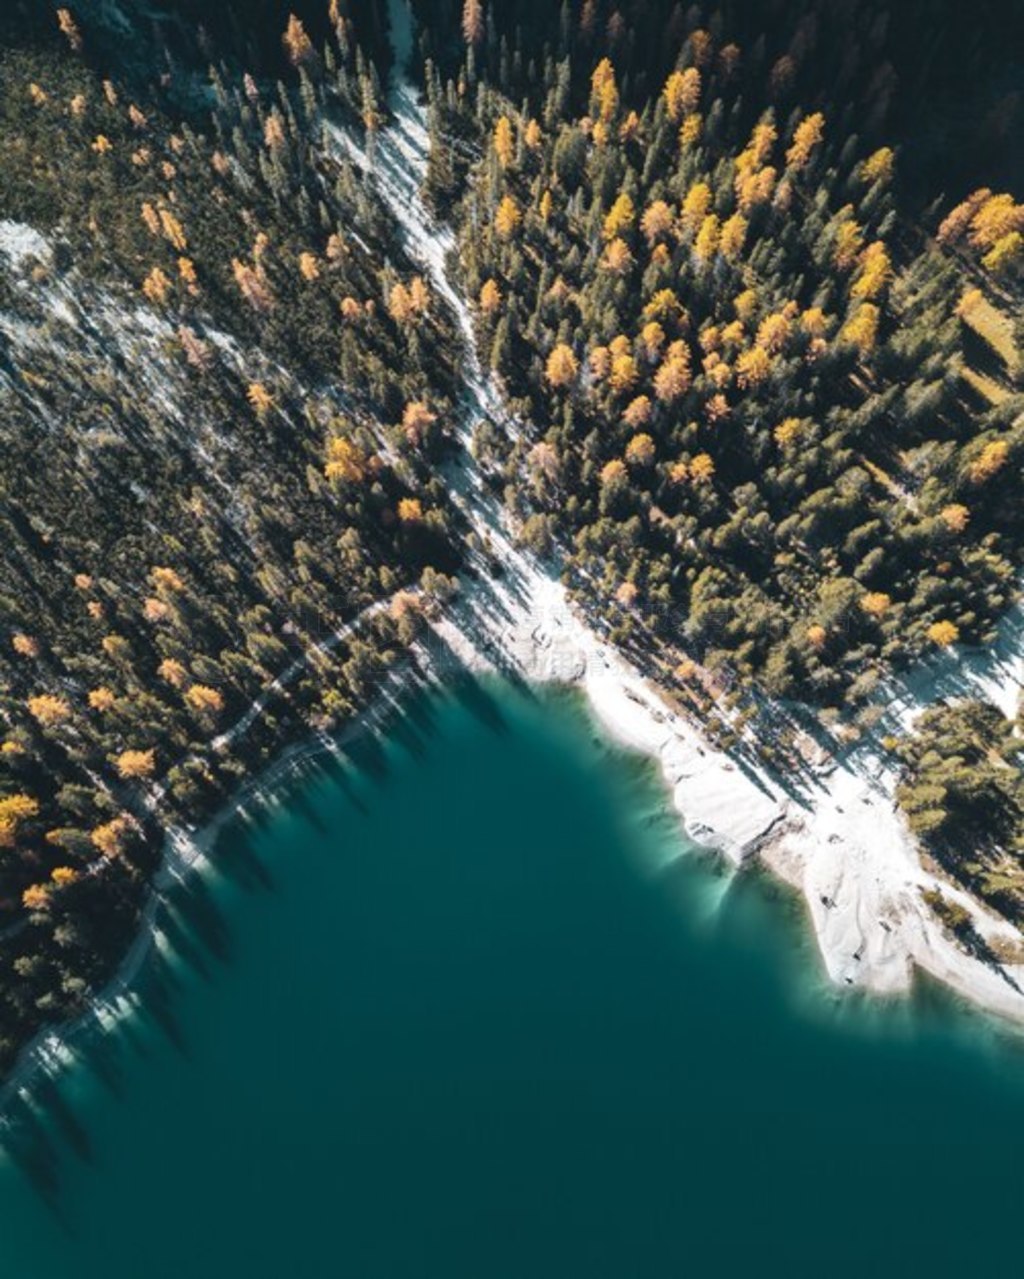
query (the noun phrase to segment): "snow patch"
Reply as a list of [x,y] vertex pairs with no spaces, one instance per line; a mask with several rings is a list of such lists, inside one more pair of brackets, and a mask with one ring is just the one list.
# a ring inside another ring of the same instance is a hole
[[7,256],[16,270],[24,270],[34,259],[43,262],[48,261],[51,254],[51,245],[47,237],[29,225],[11,220],[0,220],[0,252]]

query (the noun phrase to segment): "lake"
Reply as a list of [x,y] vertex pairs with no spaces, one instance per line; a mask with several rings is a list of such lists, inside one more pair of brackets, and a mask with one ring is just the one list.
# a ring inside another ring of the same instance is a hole
[[975,1273],[1016,1264],[1024,1137],[1023,1041],[929,987],[909,1001],[882,1003],[827,987],[798,902],[755,870],[735,875],[685,841],[651,764],[609,748],[572,694],[525,695],[503,685],[465,685],[457,695],[411,697],[385,735],[364,734],[291,776],[274,803],[225,828],[211,870],[178,890],[163,913],[168,949],[151,957],[140,979],[137,1010],[76,1048],[75,1061],[13,1112],[0,1169],[0,1234],[5,1279],[344,1276],[360,1279],[656,1279],[686,1275],[855,1276]]

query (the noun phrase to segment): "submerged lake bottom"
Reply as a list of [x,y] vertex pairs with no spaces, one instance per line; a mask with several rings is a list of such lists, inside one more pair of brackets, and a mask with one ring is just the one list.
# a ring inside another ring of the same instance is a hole
[[410,696],[384,734],[365,733],[294,772],[269,805],[253,805],[224,829],[210,867],[173,893],[161,913],[165,944],[146,961],[132,1013],[76,1044],[70,1065],[30,1085],[30,1099],[10,1109],[0,1161],[0,1252],[4,1279],[195,1279],[348,1276],[358,1279],[660,1279],[685,1275],[948,1275],[1014,1266],[1023,1179],[1024,1049],[1018,1036],[926,987],[908,1001],[880,1002],[829,988],[798,903],[757,870],[733,873],[685,839],[652,764],[609,747],[572,693],[527,694],[497,683],[465,685],[457,694]]

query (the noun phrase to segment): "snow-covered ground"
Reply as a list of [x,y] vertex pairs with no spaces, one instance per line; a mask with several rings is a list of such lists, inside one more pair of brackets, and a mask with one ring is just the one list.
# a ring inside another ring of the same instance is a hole
[[[877,744],[877,733],[838,754],[830,766],[809,780],[779,776],[766,766],[751,766],[709,746],[697,725],[679,715],[632,664],[593,634],[568,600],[560,582],[516,545],[504,513],[473,464],[468,436],[473,423],[485,416],[515,433],[496,389],[475,358],[471,313],[449,266],[453,235],[433,221],[420,196],[429,145],[425,110],[404,69],[412,44],[406,0],[390,0],[396,63],[389,100],[391,119],[368,157],[357,139],[337,127],[331,135],[338,152],[364,170],[397,222],[407,249],[456,318],[466,346],[461,424],[463,457],[448,473],[452,494],[502,570],[499,577],[481,572],[436,626],[435,664],[448,654],[473,669],[512,668],[528,680],[576,682],[585,690],[593,710],[611,736],[657,759],[689,835],[738,863],[754,854],[804,894],[829,976],[837,982],[883,992],[909,990],[917,966],[988,1009],[1024,1021],[1024,968],[995,968],[967,954],[946,934],[922,900],[922,890],[937,887],[970,911],[978,934],[988,942],[1020,940],[1015,928],[922,866],[916,843],[894,801],[897,774],[891,758]],[[948,696],[983,695],[1012,715],[1024,677],[1024,614],[1018,606],[1003,623],[998,644],[984,653],[945,654],[884,689],[888,723],[907,727],[925,707]]]

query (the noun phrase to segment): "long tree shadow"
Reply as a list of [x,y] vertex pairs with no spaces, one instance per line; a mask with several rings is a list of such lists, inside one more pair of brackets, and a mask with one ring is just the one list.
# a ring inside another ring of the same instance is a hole
[[61,1155],[53,1136],[27,1101],[19,1096],[8,1104],[0,1130],[0,1148],[22,1175],[26,1183],[67,1231],[69,1225],[61,1207],[60,1196],[62,1186],[60,1173]]

